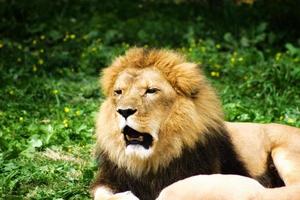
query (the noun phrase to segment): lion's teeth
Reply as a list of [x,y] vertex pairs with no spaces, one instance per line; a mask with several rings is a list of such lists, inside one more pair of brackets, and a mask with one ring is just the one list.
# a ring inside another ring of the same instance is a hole
[[143,141],[143,136],[140,136],[136,139],[141,142]]
[[130,136],[126,134],[125,136],[128,141],[135,141],[136,140],[140,142],[143,142],[143,136],[140,136],[136,138],[134,137],[130,137]]
[[132,139],[127,135],[125,135],[126,139],[130,141]]

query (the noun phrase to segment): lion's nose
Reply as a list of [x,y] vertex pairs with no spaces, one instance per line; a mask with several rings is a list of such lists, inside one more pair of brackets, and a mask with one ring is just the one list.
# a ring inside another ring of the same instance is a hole
[[116,111],[120,114],[126,119],[131,115],[132,115],[138,110],[134,109],[119,109]]

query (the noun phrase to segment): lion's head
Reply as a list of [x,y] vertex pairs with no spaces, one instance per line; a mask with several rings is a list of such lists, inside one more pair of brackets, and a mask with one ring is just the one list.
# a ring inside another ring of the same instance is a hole
[[187,62],[184,57],[172,51],[162,50],[148,50],[140,48],[132,48],[123,56],[116,58],[112,65],[107,68],[103,71],[101,82],[103,91],[106,96],[98,115],[96,128],[98,153],[105,154],[111,161],[124,168],[129,172],[138,175],[151,171],[155,172],[161,167],[165,167],[175,158],[180,156],[183,148],[191,148],[201,139],[202,133],[206,131],[209,127],[215,127],[220,125],[223,121],[219,101],[213,90],[207,82],[197,64]]

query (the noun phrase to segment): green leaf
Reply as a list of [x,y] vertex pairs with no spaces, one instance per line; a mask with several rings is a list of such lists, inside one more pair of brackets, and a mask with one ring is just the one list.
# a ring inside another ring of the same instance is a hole
[[50,38],[55,41],[60,39],[61,37],[62,39],[62,35],[59,31],[55,30],[51,30],[49,33]]
[[249,45],[249,39],[246,37],[242,37],[241,40],[241,45],[244,47],[248,47]]
[[38,138],[38,136],[37,135],[33,135],[31,138],[30,142],[29,140],[29,145],[34,148],[37,148],[42,146],[43,144],[42,140]]
[[285,46],[288,51],[293,55],[300,54],[300,49],[299,49],[295,47],[290,43],[287,43]]

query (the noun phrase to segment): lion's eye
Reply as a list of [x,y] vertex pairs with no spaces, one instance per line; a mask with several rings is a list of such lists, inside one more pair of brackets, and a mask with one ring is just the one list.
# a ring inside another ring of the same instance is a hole
[[159,89],[157,88],[148,88],[145,93],[148,94],[153,94],[159,91]]
[[122,94],[122,90],[120,89],[116,89],[118,90],[114,90],[114,94],[117,95],[121,95]]

